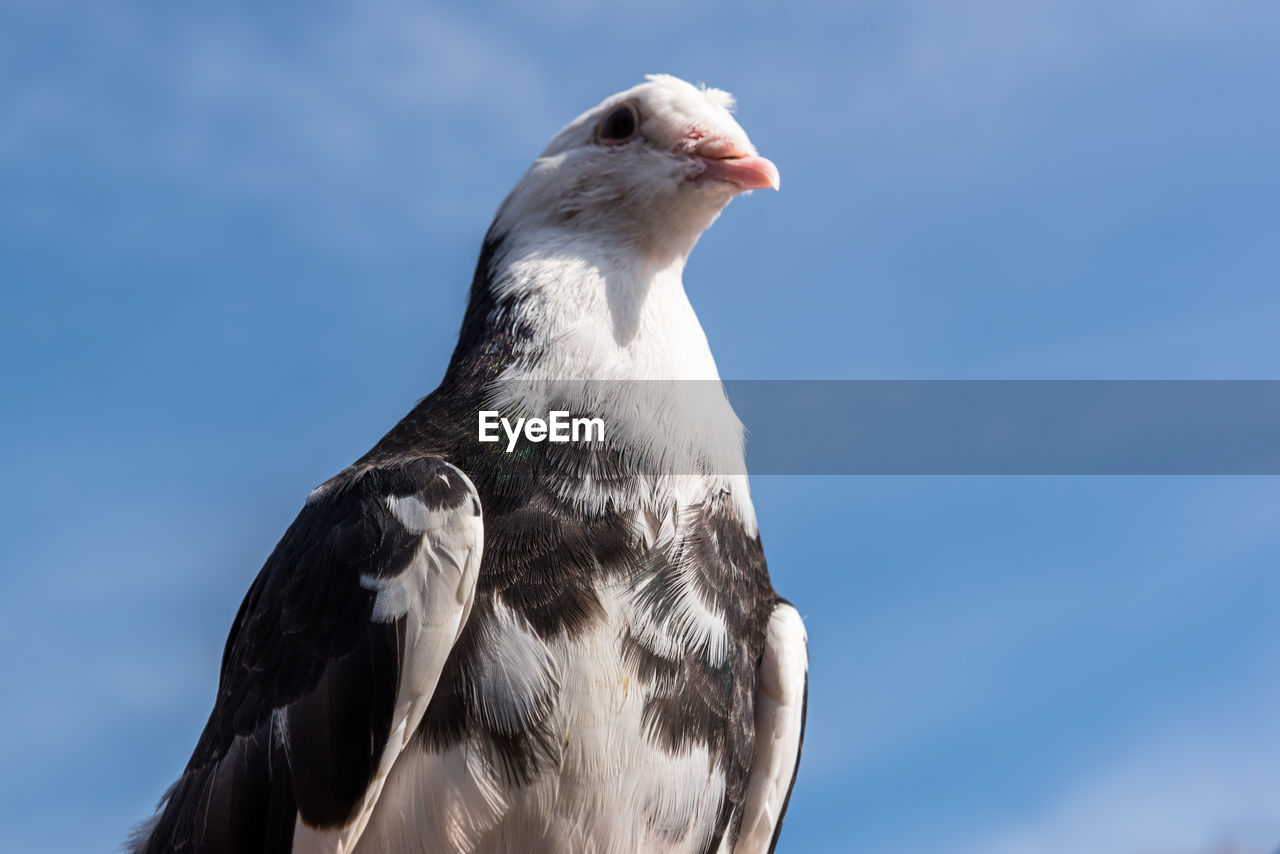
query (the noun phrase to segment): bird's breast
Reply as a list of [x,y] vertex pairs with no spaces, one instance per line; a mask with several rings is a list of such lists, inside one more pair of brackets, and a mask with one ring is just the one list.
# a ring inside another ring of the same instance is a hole
[[419,738],[399,759],[357,851],[401,854],[439,851],[498,852],[674,852],[703,850],[715,831],[725,792],[725,775],[710,745],[695,740],[677,747],[653,736],[652,703],[660,693],[626,644],[637,628],[627,615],[633,593],[617,588],[599,591],[605,616],[577,635],[537,641],[518,624],[491,616],[496,624],[484,632],[493,642],[479,654],[539,670],[546,662],[551,672],[523,673],[500,664],[473,686],[463,736],[450,745]]
[[[601,562],[599,553],[553,564],[563,584],[546,583],[539,567],[524,565],[525,574],[479,601],[417,739],[397,763],[359,851],[702,851],[723,827],[724,805],[739,800],[751,751],[755,595],[742,592],[751,585],[722,529],[690,509],[673,511],[666,519],[651,518],[645,531],[627,522],[628,546]],[[538,623],[540,611],[582,608],[589,601],[588,617],[550,627]],[[417,804],[412,812],[380,809],[382,804]]]

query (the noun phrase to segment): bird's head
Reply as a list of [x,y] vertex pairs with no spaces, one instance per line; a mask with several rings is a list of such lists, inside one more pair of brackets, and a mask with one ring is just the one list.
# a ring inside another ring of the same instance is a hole
[[610,97],[572,121],[555,136],[500,208],[494,229],[499,233],[517,228],[601,238],[610,245],[625,246],[658,262],[686,256],[700,235],[734,196],[743,191],[779,187],[779,172],[769,160],[759,156],[742,128],[731,115],[733,96],[715,88],[697,87],[670,75],[650,75],[643,84]]

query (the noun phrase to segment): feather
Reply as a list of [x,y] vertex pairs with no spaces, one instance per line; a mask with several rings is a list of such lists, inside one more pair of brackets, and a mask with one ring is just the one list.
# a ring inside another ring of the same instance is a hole
[[[777,169],[758,154],[734,118],[728,93],[656,74],[581,115],[557,134],[499,208],[481,251],[457,345],[442,382],[360,460],[313,492],[246,596],[228,639],[215,706],[186,770],[134,844],[134,851],[233,852],[684,852],[764,850],[775,843],[799,754],[805,660],[792,615],[770,585],[747,482],[743,427],[727,400],[705,335],[683,289],[684,262],[701,233],[739,192],[778,185]],[[559,411],[601,419],[605,442],[480,442],[479,410],[528,419]]]

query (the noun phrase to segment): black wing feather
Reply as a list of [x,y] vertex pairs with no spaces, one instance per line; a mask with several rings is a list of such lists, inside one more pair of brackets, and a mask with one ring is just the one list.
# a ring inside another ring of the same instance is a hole
[[140,851],[239,854],[289,852],[297,815],[316,828],[340,827],[349,821],[374,775],[391,728],[401,664],[404,618],[389,623],[371,620],[376,593],[361,585],[362,576],[391,577],[409,568],[422,537],[407,530],[389,511],[386,497],[415,495],[431,509],[450,509],[472,499],[470,489],[453,468],[437,458],[420,458],[340,475],[301,511],[263,567],[240,606],[224,650],[218,694],[211,715],[181,778],[171,788]]

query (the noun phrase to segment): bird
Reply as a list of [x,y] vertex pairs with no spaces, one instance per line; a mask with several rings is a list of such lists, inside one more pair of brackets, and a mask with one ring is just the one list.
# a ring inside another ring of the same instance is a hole
[[[776,847],[800,759],[808,692],[807,636],[801,615],[771,585],[744,463],[745,438],[682,280],[685,263],[699,237],[739,193],[780,187],[778,168],[758,153],[735,118],[731,94],[666,75],[653,75],[580,115],[557,133],[501,204],[484,238],[455,349],[441,382],[360,459],[312,491],[247,591],[226,640],[214,706],[184,770],[127,845],[136,854],[510,852],[769,852]],[[604,429],[589,441],[540,441],[533,417],[549,409],[598,418]],[[520,442],[480,441],[478,412],[526,419]]]

